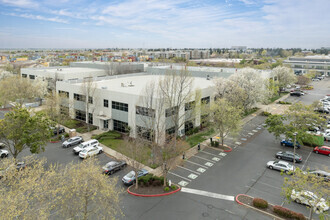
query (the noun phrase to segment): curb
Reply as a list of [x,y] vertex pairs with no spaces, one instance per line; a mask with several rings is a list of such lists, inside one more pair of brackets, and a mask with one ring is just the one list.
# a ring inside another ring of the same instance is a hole
[[179,186],[177,190],[167,193],[160,194],[150,195],[140,194],[134,193],[129,190],[132,186],[135,186],[133,185],[131,186],[127,189],[127,191],[128,193],[135,196],[142,197],[158,197],[170,195],[175,193],[181,190],[181,189]]
[[51,143],[59,143],[61,141],[48,141]]
[[239,201],[238,198],[240,196],[247,196],[253,198],[253,197],[243,194],[238,194],[235,198],[236,202],[240,205],[253,209],[262,213],[269,216],[273,217],[275,219],[285,220],[285,219],[280,217],[264,211],[256,208],[252,206],[245,204]]
[[224,150],[224,152],[231,152],[232,150],[232,148],[228,146],[225,146],[230,149],[228,150]]

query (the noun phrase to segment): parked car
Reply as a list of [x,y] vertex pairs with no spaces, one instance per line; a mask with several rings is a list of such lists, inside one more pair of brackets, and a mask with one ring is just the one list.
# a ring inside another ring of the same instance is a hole
[[311,170],[307,171],[307,172],[315,175],[316,177],[321,179],[327,182],[330,181],[330,173],[326,172],[327,171],[317,170]]
[[302,162],[302,156],[301,156],[298,154],[294,154],[293,152],[287,151],[281,151],[277,152],[275,156],[276,156],[276,158],[285,160],[290,161],[294,161],[298,163]]
[[83,138],[80,136],[76,136],[71,138],[70,138],[63,142],[62,147],[66,148],[79,144],[84,142]]
[[81,151],[86,148],[92,146],[98,146],[99,144],[99,142],[95,139],[93,139],[82,143],[77,146],[78,147],[73,148],[73,152],[78,155],[80,151]]
[[0,149],[0,158],[8,157],[9,152],[6,150]]
[[290,94],[292,96],[298,96],[299,97],[304,95],[304,93],[300,91],[291,91]]
[[110,174],[110,175],[117,171],[122,169],[126,167],[127,165],[125,161],[111,161],[106,164],[106,165],[102,167],[104,175],[105,174]]
[[330,141],[330,132],[326,132],[321,134],[323,135],[325,141]]
[[328,114],[330,113],[330,111],[322,107],[320,108],[315,109],[316,112]]
[[320,79],[318,78],[312,78],[312,81],[320,81]]
[[[293,143],[292,139],[282,139],[281,144],[283,146],[294,147],[294,141]],[[300,145],[297,141],[296,144],[296,148],[300,148]]]
[[324,146],[318,147],[318,146],[314,148],[313,152],[315,152],[317,154],[322,154],[330,156],[330,147],[328,146]]
[[19,171],[27,167],[27,164],[24,162],[18,162],[15,164],[13,164],[4,169],[1,169],[0,167],[0,179],[4,176],[9,169],[14,168],[13,166],[15,166],[16,170]]
[[[122,179],[122,182],[126,185],[131,185],[136,182],[135,171],[130,171],[129,173],[125,175]],[[142,176],[144,176],[148,174],[148,171],[144,169],[142,169],[138,171],[138,178]]]
[[291,170],[293,173],[294,169],[294,166],[293,166],[287,162],[279,160],[274,160],[276,161],[271,161],[267,162],[267,167],[270,169],[272,169],[285,172],[286,173],[290,172]]
[[298,191],[294,190],[292,190],[291,196],[290,196],[292,200],[299,204],[301,204],[314,207],[314,211],[319,212],[324,212],[328,210],[329,208],[329,207],[326,203],[325,199],[321,198],[319,198],[312,192],[305,190]]
[[101,146],[95,145],[96,146],[91,146],[86,148],[79,152],[79,157],[83,159],[99,154],[103,152],[103,148]]
[[58,133],[61,134],[65,132],[65,129],[62,127],[57,128],[59,127],[51,127],[51,129],[53,133],[53,135],[57,135]]
[[6,146],[4,143],[0,143],[0,149],[7,147]]

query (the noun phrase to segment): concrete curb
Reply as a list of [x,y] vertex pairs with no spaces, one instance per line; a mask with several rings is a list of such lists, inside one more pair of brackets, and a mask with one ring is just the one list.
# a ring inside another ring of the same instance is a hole
[[175,184],[172,185],[176,185],[178,188],[177,190],[167,193],[157,194],[151,195],[139,194],[131,192],[129,189],[135,185],[130,186],[127,190],[128,193],[135,196],[142,197],[158,197],[170,195],[180,191],[181,189],[180,187]]

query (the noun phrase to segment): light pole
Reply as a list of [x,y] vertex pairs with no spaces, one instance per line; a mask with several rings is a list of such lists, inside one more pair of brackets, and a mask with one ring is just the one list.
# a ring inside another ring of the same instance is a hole
[[293,171],[295,171],[295,166],[296,158],[295,160],[296,148],[296,138],[297,132],[296,132],[292,135],[294,135],[294,151],[293,164],[294,168],[293,166]]

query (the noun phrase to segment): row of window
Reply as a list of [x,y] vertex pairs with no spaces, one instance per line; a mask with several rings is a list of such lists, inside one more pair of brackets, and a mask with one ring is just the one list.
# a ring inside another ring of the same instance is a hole
[[85,102],[86,100],[86,96],[84,95],[74,93],[74,100],[81,101]]
[[141,115],[151,117],[155,117],[155,110],[153,109],[143,107],[139,106],[136,106],[136,113],[137,115]]
[[69,98],[69,92],[59,90],[59,92],[58,90],[59,95],[64,96],[64,97]]
[[128,112],[128,104],[124,103],[123,103],[112,101],[112,109],[115,109],[123,111]]
[[113,130],[125,133],[128,132],[128,123],[117,120],[113,120]]

